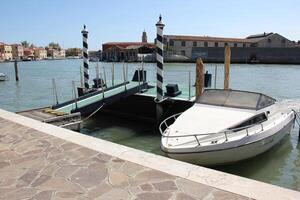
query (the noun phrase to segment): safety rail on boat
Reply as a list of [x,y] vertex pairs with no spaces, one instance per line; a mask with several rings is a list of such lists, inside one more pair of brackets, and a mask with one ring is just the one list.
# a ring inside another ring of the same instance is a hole
[[[169,130],[170,122],[168,125],[168,121],[169,123],[172,119],[173,124],[176,120],[182,113],[177,113],[167,118],[163,121],[161,123],[159,126],[159,129],[162,136],[166,138],[178,138],[191,137],[195,137],[196,140],[198,144],[198,146],[201,146],[198,137],[199,136],[215,135],[224,133],[225,139],[224,143],[225,142],[228,141],[228,135],[234,133],[238,131],[244,130],[246,131],[246,135],[245,137],[249,136],[249,128],[255,127],[256,126],[260,126],[261,128],[260,132],[264,131],[264,127],[262,123],[251,124],[251,125],[246,126],[227,130],[215,133],[194,134],[178,135],[171,135],[173,136],[167,135],[165,133],[168,128]],[[165,129],[162,128],[163,125],[165,125]],[[210,139],[213,141],[215,141],[215,139]],[[207,142],[206,140],[205,142]]]

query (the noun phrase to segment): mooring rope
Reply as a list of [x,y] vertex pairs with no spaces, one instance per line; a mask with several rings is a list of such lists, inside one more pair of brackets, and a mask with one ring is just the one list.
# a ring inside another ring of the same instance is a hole
[[100,110],[105,104],[104,102],[100,107],[93,112],[88,116],[81,121],[83,122],[87,120]]
[[295,121],[297,122],[298,126],[300,126],[300,122],[298,121],[300,118],[299,114],[293,109],[291,110],[294,112],[295,116]]

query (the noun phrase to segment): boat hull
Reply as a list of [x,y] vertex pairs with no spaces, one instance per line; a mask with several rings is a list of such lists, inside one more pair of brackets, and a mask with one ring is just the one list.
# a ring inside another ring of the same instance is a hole
[[294,122],[294,120],[290,120],[287,124],[274,134],[268,136],[259,140],[243,144],[236,147],[229,148],[220,150],[215,150],[200,152],[195,151],[193,152],[170,152],[162,146],[162,150],[168,155],[166,156],[179,160],[195,164],[208,166],[213,165],[217,165],[233,163],[242,160],[248,159],[256,156],[268,150],[278,143],[290,132]]

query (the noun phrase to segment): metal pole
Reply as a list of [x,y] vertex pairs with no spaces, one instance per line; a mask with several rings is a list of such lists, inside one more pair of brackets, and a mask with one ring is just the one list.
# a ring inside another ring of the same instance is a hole
[[107,88],[106,76],[106,73],[104,65],[103,67],[103,74],[104,82]]
[[216,90],[217,78],[217,70],[218,66],[216,64],[215,66],[215,74],[214,87]]
[[99,66],[97,61],[96,70],[96,79],[99,79]]
[[55,105],[55,102],[57,106],[58,102],[58,97],[57,92],[55,79],[53,77],[52,81],[53,89],[54,103]]
[[126,71],[126,83],[128,80],[128,63],[126,63],[126,69],[125,67]]
[[145,82],[144,71],[144,55],[142,58],[142,74],[143,84]]
[[127,91],[126,82],[126,77],[125,70],[125,66],[123,63],[123,73],[124,83],[125,91]]
[[78,108],[77,101],[76,90],[75,86],[75,82],[73,80],[72,82],[73,89],[74,95],[74,100],[76,108],[77,109]]
[[162,18],[160,15],[159,20],[156,24],[157,29],[156,46],[156,54],[157,72],[156,76],[157,80],[157,93],[156,98],[158,102],[163,100],[163,63],[164,59],[163,52],[163,31],[164,25],[162,22]]
[[189,101],[191,98],[191,73],[189,70],[188,75],[188,82],[189,80],[188,85],[188,87],[189,91],[188,89],[189,93]]
[[114,63],[112,63],[112,86],[114,86]]
[[138,68],[138,82],[139,90],[139,94],[141,92],[140,79],[140,68]]
[[[101,80],[100,84],[101,84],[102,98],[103,100],[104,98],[104,91],[103,82]],[[102,80],[102,74],[100,72],[100,77]]]
[[84,25],[84,28],[81,33],[82,33],[83,45],[82,52],[83,50],[83,57],[84,73],[84,80],[85,90],[88,90],[89,88],[89,68],[88,51],[88,45],[87,41],[88,37],[88,32],[86,28],[86,25]]

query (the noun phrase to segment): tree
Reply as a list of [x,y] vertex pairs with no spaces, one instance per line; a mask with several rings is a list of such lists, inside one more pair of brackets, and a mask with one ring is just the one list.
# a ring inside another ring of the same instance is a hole
[[21,44],[24,48],[28,48],[29,47],[29,43],[26,41],[22,41]]
[[50,42],[48,45],[48,47],[53,49],[60,50],[61,50],[61,48],[59,44],[59,43]]

